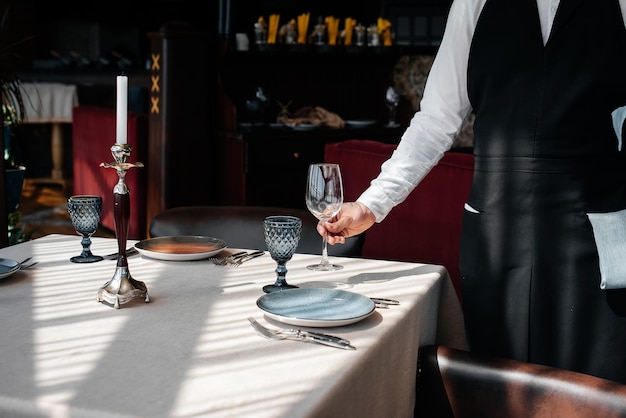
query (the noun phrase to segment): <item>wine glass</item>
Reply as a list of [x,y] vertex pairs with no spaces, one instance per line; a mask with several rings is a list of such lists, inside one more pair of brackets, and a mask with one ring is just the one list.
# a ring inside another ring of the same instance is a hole
[[[317,163],[309,166],[306,190],[306,205],[309,211],[321,222],[326,222],[331,219],[338,213],[342,206],[343,202],[343,193],[342,178],[340,168],[338,164],[328,163]],[[308,269],[318,271],[326,271],[341,270],[343,266],[329,262],[327,250],[327,235],[323,235],[322,260],[317,264],[307,266]]]
[[77,233],[83,237],[81,242],[83,249],[80,255],[72,257],[70,261],[77,263],[88,263],[100,261],[104,257],[93,255],[90,249],[91,243],[90,237],[96,232],[100,221],[102,209],[102,197],[95,195],[75,195],[68,198],[67,205],[71,221]]
[[286,264],[293,256],[298,245],[301,234],[302,222],[300,218],[293,216],[282,216],[276,215],[266,217],[263,221],[265,241],[268,250],[273,260],[277,261],[277,266],[275,270],[277,276],[274,284],[264,286],[263,290],[265,293],[298,287],[287,283],[286,278],[287,269]]
[[391,86],[387,88],[385,99],[386,104],[389,110],[389,118],[388,122],[387,127],[397,127],[400,125],[396,121],[396,110],[399,104],[400,98],[399,93],[398,95],[397,91]]

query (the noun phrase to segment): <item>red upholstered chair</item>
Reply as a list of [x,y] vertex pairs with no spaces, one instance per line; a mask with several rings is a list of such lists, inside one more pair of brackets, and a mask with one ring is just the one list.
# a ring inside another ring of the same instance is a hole
[[571,418],[626,417],[626,385],[584,374],[541,365],[477,354],[441,346],[430,345],[419,349],[415,417],[432,418],[501,418],[531,418],[556,417]]
[[[367,230],[362,257],[431,263],[445,266],[449,272],[460,300],[459,252],[462,214],[465,202],[469,194],[473,173],[473,155],[468,153],[448,152],[403,203],[394,208],[384,221]],[[325,161],[340,164],[343,176],[345,201],[354,201],[369,185],[370,181],[379,174],[382,163],[389,158],[397,146],[370,140],[348,140],[343,142],[331,143],[325,146]]]
[[[101,225],[113,231],[115,230],[113,188],[119,179],[114,169],[100,167],[101,162],[114,162],[110,149],[115,142],[116,118],[116,113],[114,109],[91,106],[77,106],[73,111],[72,141],[73,159],[73,194],[93,194],[103,196],[103,210],[101,220]],[[130,191],[130,217],[128,239],[145,239],[147,232],[146,207],[147,189],[147,176],[145,168],[132,168],[127,173],[125,179]],[[128,143],[132,148],[131,158],[130,162],[146,162],[148,141],[148,119],[147,115],[132,113],[128,114]]]

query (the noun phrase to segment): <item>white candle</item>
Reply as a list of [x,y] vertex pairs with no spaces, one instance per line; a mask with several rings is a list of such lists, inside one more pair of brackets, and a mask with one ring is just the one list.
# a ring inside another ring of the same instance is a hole
[[116,118],[116,143],[121,144],[127,144],[127,118],[128,96],[128,76],[117,76],[117,100],[116,111],[117,109]]

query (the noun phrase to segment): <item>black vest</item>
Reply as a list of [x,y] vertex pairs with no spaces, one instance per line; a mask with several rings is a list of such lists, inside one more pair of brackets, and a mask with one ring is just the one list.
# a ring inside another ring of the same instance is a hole
[[476,155],[484,157],[583,157],[612,155],[617,151],[617,139],[612,129],[611,113],[615,108],[626,105],[626,33],[618,0],[561,0],[548,42],[543,46],[536,0],[487,0],[479,19],[471,46],[468,70],[468,92],[476,117],[474,126]]

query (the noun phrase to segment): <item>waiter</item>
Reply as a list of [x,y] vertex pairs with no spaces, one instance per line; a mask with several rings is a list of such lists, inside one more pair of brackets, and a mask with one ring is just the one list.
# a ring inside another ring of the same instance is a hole
[[475,173],[470,195],[465,207],[461,245],[462,298],[470,350],[582,372],[626,383],[626,290],[601,288],[600,258],[597,242],[605,238],[592,225],[588,216],[613,216],[626,208],[626,160],[613,124],[613,114],[626,104],[626,30],[624,24],[625,0],[454,0],[444,36],[426,84],[423,100],[393,155],[356,202],[346,203],[333,223],[318,226],[320,233],[329,230],[329,244],[342,243],[345,237],[355,235],[384,220],[393,207],[403,201],[451,145],[468,114],[475,113],[474,134]]

